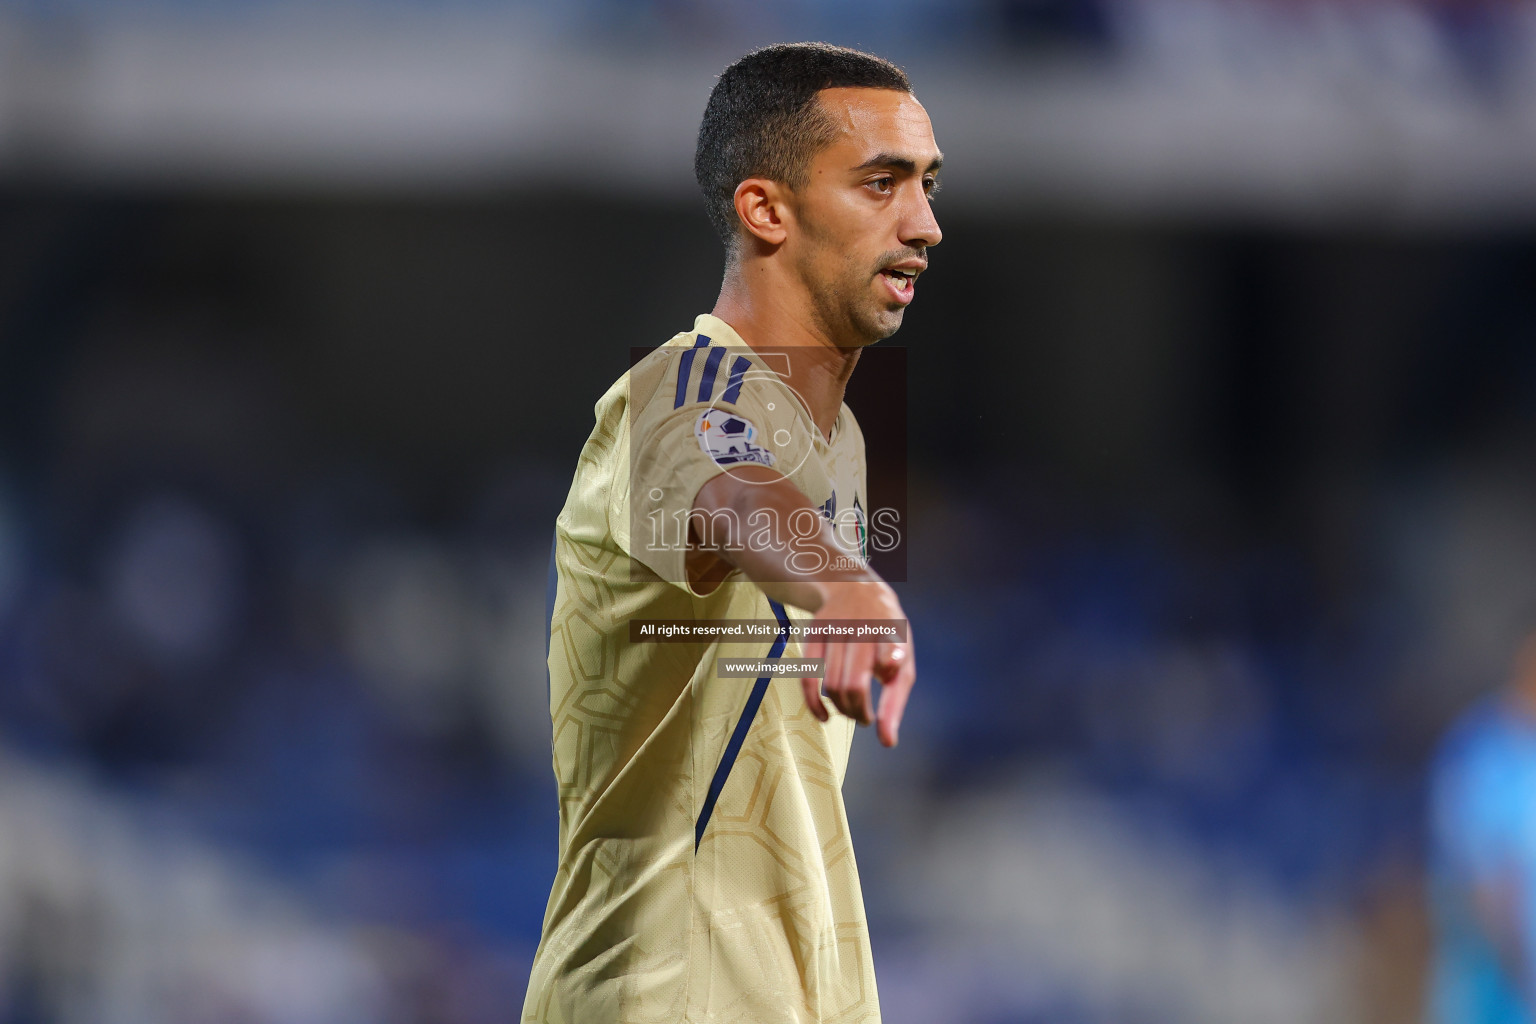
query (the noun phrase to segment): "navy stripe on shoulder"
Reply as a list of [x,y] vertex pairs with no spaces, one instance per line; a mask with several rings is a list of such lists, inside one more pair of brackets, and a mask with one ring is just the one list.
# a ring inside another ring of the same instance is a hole
[[[738,756],[758,710],[766,693],[771,677],[763,676],[756,680],[712,779],[695,829],[695,848],[696,852],[721,792]],[[783,605],[770,599],[770,605],[779,624],[779,634],[767,656],[771,661],[780,658],[787,644],[789,625]]]
[[682,406],[686,400],[687,388],[696,351],[709,345],[711,340],[707,335],[699,334],[693,347],[684,352],[679,364],[675,396],[674,409]]
[[743,383],[745,374],[752,364],[750,360],[743,356],[737,356],[731,366],[727,387],[721,396],[721,402],[732,403],[737,402]]
[[718,368],[725,353],[725,348],[711,347],[701,375],[700,385],[697,394],[697,401],[704,402],[711,399],[718,373]]

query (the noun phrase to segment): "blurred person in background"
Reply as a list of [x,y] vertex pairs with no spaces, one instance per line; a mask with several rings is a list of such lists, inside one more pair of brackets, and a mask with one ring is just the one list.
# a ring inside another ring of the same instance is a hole
[[1533,631],[1519,648],[1508,685],[1478,704],[1453,725],[1442,744],[1431,771],[1431,891],[1437,930],[1436,960],[1429,1006],[1432,1024],[1529,1024],[1536,1019],[1536,824],[1536,635]]
[[[868,931],[841,790],[856,723],[876,724],[880,742],[893,747],[915,671],[910,642],[804,644],[804,657],[826,657],[826,676],[770,687],[771,671],[751,681],[716,677],[720,656],[774,661],[790,653],[788,605],[820,620],[898,620],[906,617],[892,589],[867,566],[863,435],[842,397],[862,348],[895,333],[939,230],[929,203],[941,159],[928,117],[901,70],[881,58],[825,44],[787,44],[751,52],[723,72],[708,102],[698,138],[696,173],[728,256],[715,310],[640,361],[604,395],[557,528],[552,563],[550,700],[561,807],[559,862],[522,1019],[553,1024],[650,1020],[795,1022],[880,1020]],[[635,619],[777,621],[776,634],[757,642],[631,643]],[[779,524],[766,541],[755,531],[764,522]],[[885,687],[877,711],[872,676]]]

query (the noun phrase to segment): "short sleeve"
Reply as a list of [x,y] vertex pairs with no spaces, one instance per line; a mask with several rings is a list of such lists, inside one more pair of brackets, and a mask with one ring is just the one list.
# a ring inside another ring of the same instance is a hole
[[628,480],[613,481],[624,493],[614,495],[612,525],[620,545],[630,556],[660,578],[687,588],[685,563],[688,518],[699,490],[716,475],[744,465],[765,465],[791,477],[812,451],[805,427],[800,425],[799,400],[775,373],[762,367],[740,348],[712,347],[682,351],[664,382],[644,407],[631,410]]

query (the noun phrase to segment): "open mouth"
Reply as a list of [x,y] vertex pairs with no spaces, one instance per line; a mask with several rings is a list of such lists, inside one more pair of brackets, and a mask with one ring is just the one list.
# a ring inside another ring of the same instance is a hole
[[909,298],[912,294],[917,271],[892,268],[881,271],[889,287],[900,297]]

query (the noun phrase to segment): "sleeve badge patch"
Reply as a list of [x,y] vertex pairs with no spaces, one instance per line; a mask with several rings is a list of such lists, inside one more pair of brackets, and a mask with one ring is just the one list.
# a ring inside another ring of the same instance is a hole
[[718,409],[710,409],[701,414],[695,425],[695,433],[702,450],[721,466],[745,462],[754,462],[771,467],[775,461],[775,453],[755,444],[759,432],[752,423],[739,415]]

